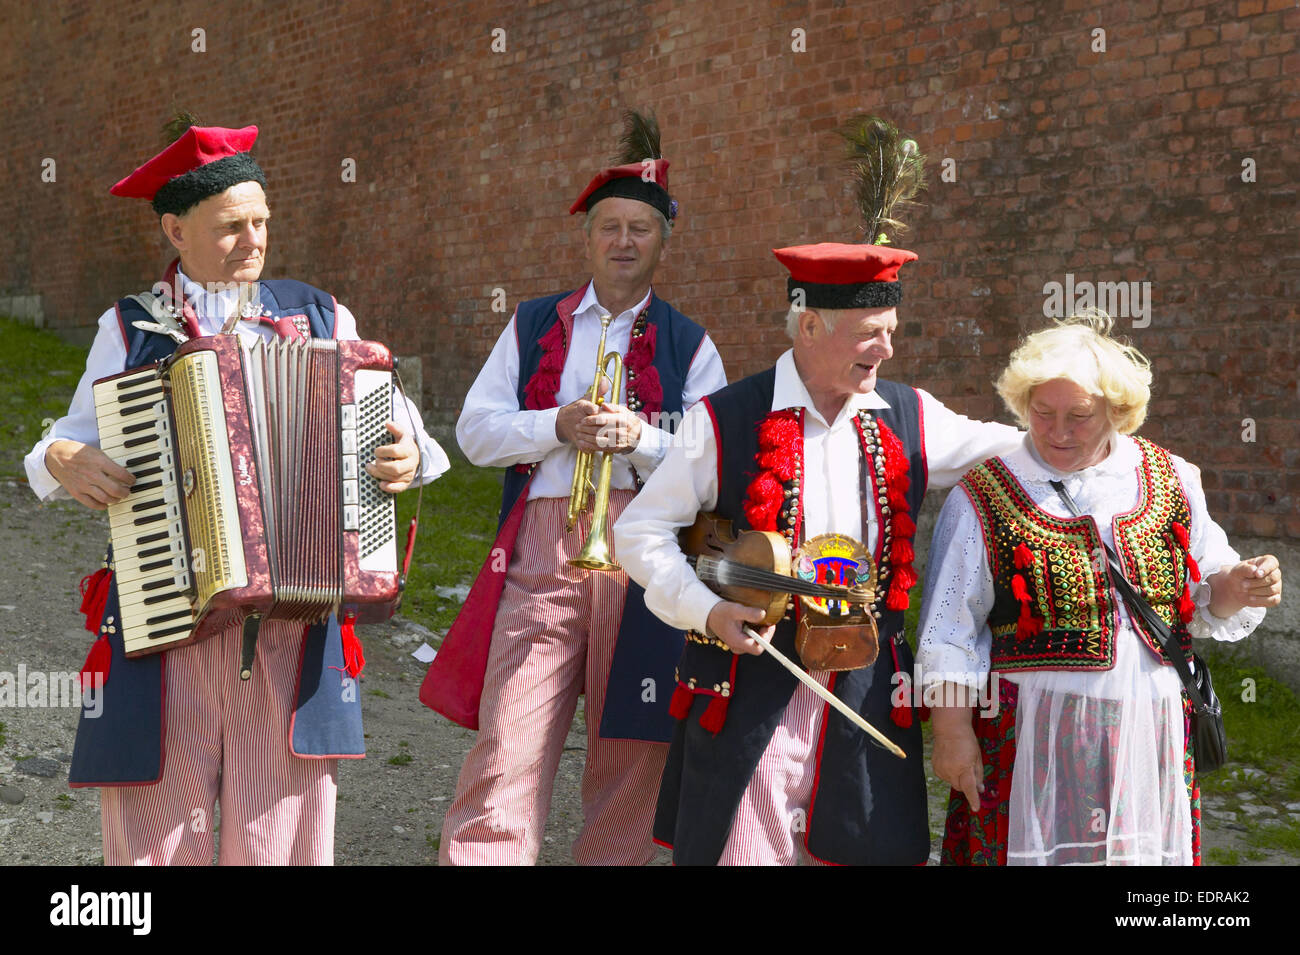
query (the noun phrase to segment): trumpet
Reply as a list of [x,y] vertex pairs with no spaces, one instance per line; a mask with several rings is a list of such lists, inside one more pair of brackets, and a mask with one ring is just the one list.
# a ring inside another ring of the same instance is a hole
[[[599,478],[593,485],[592,478],[596,454],[579,450],[571,487],[566,529],[572,532],[594,491],[591,527],[579,554],[567,562],[572,566],[591,571],[616,571],[622,568],[612,560],[608,541],[608,508],[613,462],[613,452],[601,454]],[[606,312],[601,317],[602,326],[593,385],[585,397],[593,403],[600,404],[600,386],[607,377],[611,383],[610,397],[616,401],[622,384],[623,364],[621,356],[615,352],[605,353],[606,333],[613,316]]]

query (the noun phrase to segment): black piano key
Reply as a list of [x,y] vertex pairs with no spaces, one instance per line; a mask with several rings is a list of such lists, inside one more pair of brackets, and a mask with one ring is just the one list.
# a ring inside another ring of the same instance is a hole
[[166,513],[161,513],[139,518],[132,522],[134,526],[142,526],[166,519]]
[[140,455],[136,457],[128,459],[123,466],[129,470],[144,464],[159,460],[161,456],[161,451],[150,454]]
[[147,626],[152,626],[164,624],[179,619],[191,617],[191,612],[188,610],[178,610],[167,614],[163,614],[147,618],[145,622]]

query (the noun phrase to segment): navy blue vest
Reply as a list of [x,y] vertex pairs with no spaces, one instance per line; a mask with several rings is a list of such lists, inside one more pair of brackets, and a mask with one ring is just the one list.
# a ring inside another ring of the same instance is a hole
[[[835,711],[827,710],[807,831],[807,848],[815,858],[843,864],[919,864],[929,856],[929,832],[920,722],[902,730],[890,720],[894,662],[887,641],[902,636],[903,613],[885,611],[880,622],[881,652],[872,667],[836,673],[832,687],[836,695],[907,752],[906,761],[891,755]],[[798,684],[795,678],[767,655],[734,655],[709,645],[687,643],[679,672],[697,676],[703,685],[729,679],[733,656],[737,665],[724,728],[715,736],[699,724],[710,697],[697,695],[689,715],[678,724],[663,779],[655,823],[655,838],[673,846],[676,864],[716,864],[725,845],[739,801]],[[773,407],[775,368],[735,383],[708,398],[719,437],[719,497],[716,510],[739,530],[751,528],[742,506],[757,469],[758,426]],[[927,483],[918,395],[911,387],[879,380],[875,390],[891,407],[875,413],[900,439],[910,460],[909,510],[915,521]],[[794,623],[787,619],[777,626],[773,645],[796,661]],[[897,646],[903,672],[912,673],[913,659],[906,641]]]
[[[124,656],[120,631],[108,634],[113,655],[108,677],[93,708],[83,705],[68,779],[71,786],[142,785],[159,781],[164,770],[163,688],[166,653],[131,659]],[[300,756],[342,756],[365,754],[358,686],[340,687],[343,658],[339,625],[334,618],[309,628],[304,648],[291,735],[291,751]],[[260,301],[274,317],[306,315],[313,337],[332,338],[335,330],[335,304],[332,295],[291,279],[260,282]],[[135,299],[122,299],[117,307],[127,352],[126,370],[154,363],[174,353],[177,343],[167,336],[139,330],[132,323],[155,320]],[[116,578],[108,594],[101,629],[108,618],[120,619]]]

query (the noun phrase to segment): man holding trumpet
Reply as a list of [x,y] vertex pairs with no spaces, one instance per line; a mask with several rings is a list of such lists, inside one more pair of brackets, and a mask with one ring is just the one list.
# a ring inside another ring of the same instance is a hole
[[[584,828],[572,850],[579,864],[643,864],[652,858],[651,821],[668,739],[667,697],[680,636],[646,612],[642,595],[620,569],[592,572],[572,566],[594,521],[583,514],[570,529],[569,503],[580,452],[589,452],[595,484],[604,453],[613,455],[608,495],[594,504],[611,525],[663,457],[672,436],[659,424],[675,422],[692,403],[726,384],[720,358],[704,330],[652,293],[650,281],[666,248],[677,206],[666,191],[668,162],[660,157],[655,122],[629,112],[621,164],[597,174],[569,211],[584,212],[584,250],[592,280],[578,290],[520,303],[467,396],[456,436],[474,465],[507,467],[499,535],[421,690],[422,701],[454,721],[478,730],[442,828],[441,864],[531,864],[538,855],[555,773],[580,693],[586,693],[587,754],[582,786]],[[614,394],[602,379],[599,404],[591,399],[594,366],[612,352],[622,355],[624,385]],[[628,692],[607,691],[612,666],[627,677]]]

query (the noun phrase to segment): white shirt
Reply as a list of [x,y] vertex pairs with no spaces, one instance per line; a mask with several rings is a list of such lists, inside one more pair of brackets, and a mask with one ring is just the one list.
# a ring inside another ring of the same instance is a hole
[[[707,408],[697,406],[687,414],[662,464],[615,525],[616,557],[632,578],[646,588],[646,606],[672,627],[705,632],[708,614],[721,599],[698,579],[678,547],[677,530],[693,523],[698,512],[712,510],[717,504],[717,448]],[[862,529],[858,487],[860,440],[853,420],[859,409],[884,409],[890,406],[877,392],[849,397],[833,422],[824,422],[798,373],[791,350],[777,359],[772,410],[804,407],[803,534],[806,539],[824,533],[842,533],[862,541],[874,550],[877,532],[874,509],[868,509],[870,526]],[[931,486],[951,486],[971,467],[990,456],[1001,454],[1020,444],[1020,432],[1006,425],[973,421],[950,410],[928,393],[918,389],[924,421],[923,436]]]
[[[529,488],[528,499],[569,497],[577,453],[576,448],[557,437],[555,425],[560,408],[587,395],[593,382],[600,335],[600,315],[607,311],[597,300],[593,283],[589,283],[573,315],[572,341],[567,353],[556,398],[557,407],[545,410],[521,410],[518,399],[520,364],[515,315],[510,320],[467,395],[456,429],[457,438],[468,459],[477,466],[500,467],[540,461]],[[672,436],[666,430],[642,423],[638,446],[626,454],[615,455],[610,486],[625,489],[635,488],[633,466],[643,479],[654,471],[664,456]],[[727,384],[721,358],[706,334],[691,364],[681,393],[683,410]],[[640,303],[616,316],[607,330],[605,351],[627,356],[634,316],[645,307],[652,293],[647,293]],[[626,373],[620,395],[604,399],[611,404],[624,404]]]
[[[127,352],[114,307],[109,309],[98,319],[98,330],[88,355],[86,367],[66,415],[55,422],[49,431],[33,448],[24,461],[30,487],[42,501],[71,497],[45,467],[45,453],[53,441],[68,439],[99,447],[99,440],[93,393],[94,381],[125,371]],[[415,439],[421,451],[421,471],[412,485],[431,482],[450,467],[445,451],[427,434],[417,404],[394,393],[392,421],[408,431],[413,421],[416,430]],[[186,300],[193,305],[202,334],[217,334],[238,302],[238,290],[232,289],[210,294],[179,271]],[[235,328],[241,342],[247,346],[274,339],[276,333],[270,327],[241,322]],[[336,313],[336,338],[340,340],[359,340],[355,318],[345,306],[339,304]]]

